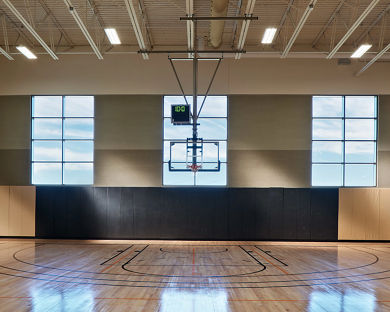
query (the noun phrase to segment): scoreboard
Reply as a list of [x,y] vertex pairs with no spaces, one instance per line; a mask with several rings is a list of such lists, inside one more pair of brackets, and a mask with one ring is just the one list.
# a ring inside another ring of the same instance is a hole
[[171,122],[176,125],[186,125],[190,124],[190,106],[188,105],[172,105],[171,108]]

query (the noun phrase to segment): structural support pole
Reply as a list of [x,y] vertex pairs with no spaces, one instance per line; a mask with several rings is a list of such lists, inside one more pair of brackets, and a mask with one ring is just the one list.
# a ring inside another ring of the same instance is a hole
[[142,52],[142,55],[145,60],[149,59],[149,55],[145,52],[147,50],[144,37],[143,36],[141,27],[134,7],[133,0],[125,0],[125,2],[129,17],[131,21],[133,28],[139,47]]
[[93,39],[89,32],[84,23],[81,19],[76,10],[73,6],[70,0],[63,0],[65,4],[68,8],[70,13],[71,14],[78,25],[80,29],[89,43],[92,49],[95,53],[98,58],[98,59],[102,60],[103,58],[102,54],[101,53]]
[[4,55],[7,59],[12,61],[15,59],[10,55],[5,51],[5,50],[0,47],[0,53]]
[[[242,24],[241,30],[238,42],[237,48],[238,50],[242,50],[245,44],[246,39],[250,23],[250,19],[245,19]],[[252,14],[255,6],[256,0],[249,0],[246,7],[245,14],[246,17],[252,17]],[[242,55],[242,53],[239,53],[235,54],[235,59],[240,59]]]
[[[188,50],[192,51],[194,47],[194,24],[192,20],[188,20],[187,23],[187,46]],[[186,0],[186,13],[187,17],[193,17],[193,0]],[[193,57],[193,54],[189,53],[188,56],[189,57]]]
[[281,56],[281,58],[286,58],[290,50],[298,36],[302,29],[306,21],[313,10],[317,0],[312,0],[306,8],[291,37],[283,52]]
[[367,16],[374,8],[378,3],[381,0],[373,0],[368,6],[365,10],[357,19],[352,26],[351,26],[343,37],[337,44],[329,54],[328,53],[327,59],[331,59],[338,51],[341,47],[348,39],[352,34],[359,26]]
[[[197,125],[198,114],[197,109],[197,104],[198,82],[198,68],[197,49],[197,45],[195,41],[194,43],[193,65],[193,110],[192,114],[193,122],[193,138],[192,163],[193,165],[197,165],[197,140],[198,136]],[[197,23],[196,21],[193,21],[194,27],[194,37],[196,37]]]
[[4,3],[16,17],[32,35],[41,45],[49,54],[54,60],[58,60],[59,59],[57,56],[50,48],[34,29],[27,21],[22,15],[9,0],[3,0]]
[[372,59],[358,72],[357,71],[356,76],[358,76],[362,74],[365,71],[372,65],[381,57],[389,50],[390,50],[390,44],[389,44],[382,50]]

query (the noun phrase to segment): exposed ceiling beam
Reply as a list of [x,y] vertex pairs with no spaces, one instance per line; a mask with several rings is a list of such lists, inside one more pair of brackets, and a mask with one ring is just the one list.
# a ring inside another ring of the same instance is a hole
[[[243,20],[243,21],[240,34],[238,41],[237,48],[237,50],[242,50],[245,44],[246,39],[250,23],[250,20]],[[252,16],[256,1],[257,0],[248,0],[245,12],[245,16]],[[240,59],[242,55],[242,53],[239,53],[235,54],[235,59]]]
[[[194,22],[189,20],[187,22],[187,47],[190,51],[194,50]],[[186,14],[188,17],[192,17],[193,15],[193,0],[186,0]],[[193,54],[189,54],[188,57],[193,57]]]
[[76,10],[73,6],[70,0],[64,0],[64,2],[67,6],[71,15],[72,15],[74,19],[78,25],[80,29],[89,43],[92,49],[96,55],[99,60],[100,60],[104,59],[101,53],[93,39],[89,32],[84,23],[81,19]]
[[38,0],[41,6],[49,17],[50,17],[53,23],[57,28],[64,38],[68,44],[72,47],[74,46],[74,43],[66,32],[53,14],[49,7],[47,5],[45,1],[46,0]]
[[368,69],[371,65],[372,65],[380,58],[389,50],[390,50],[390,44],[389,44],[382,50],[372,59],[358,72],[357,71],[356,76],[358,76]]
[[275,36],[274,41],[275,43],[277,39],[278,39],[285,22],[294,2],[294,0],[290,0],[284,13],[280,21],[278,28],[278,30]]
[[313,10],[317,0],[311,0],[307,7],[306,8],[292,35],[283,52],[281,56],[281,58],[286,58],[290,50],[298,36],[302,29],[306,21],[310,15]]
[[315,47],[328,28],[332,23],[336,17],[339,13],[345,2],[345,0],[342,0],[338,5],[327,22],[321,30],[317,35],[315,39],[312,44],[313,47]]
[[348,30],[341,40],[338,42],[331,52],[327,55],[326,59],[331,59],[348,39],[352,34],[358,27],[362,22],[378,3],[381,0],[373,0],[367,7],[364,11],[357,19],[353,24]]
[[[132,24],[133,28],[139,47],[141,51],[145,51],[147,50],[145,42],[139,21],[134,7],[133,0],[124,0],[126,5],[127,10]],[[149,59],[149,55],[146,53],[142,53],[142,55],[145,60]]]
[[355,44],[358,45],[359,45],[359,43],[365,39],[365,38],[370,32],[381,20],[390,10],[390,3],[377,17],[362,34],[356,39]]
[[42,46],[49,54],[54,60],[58,60],[57,56],[50,48],[34,29],[21,14],[14,6],[9,0],[3,0],[4,3],[10,10],[15,16]]
[[5,51],[5,50],[0,47],[0,53],[4,55],[7,59],[12,61],[15,59],[10,55]]

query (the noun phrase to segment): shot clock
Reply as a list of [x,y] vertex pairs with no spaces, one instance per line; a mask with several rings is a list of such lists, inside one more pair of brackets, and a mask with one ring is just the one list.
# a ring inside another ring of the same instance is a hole
[[186,125],[190,124],[190,106],[188,105],[172,105],[171,108],[171,122],[175,125]]

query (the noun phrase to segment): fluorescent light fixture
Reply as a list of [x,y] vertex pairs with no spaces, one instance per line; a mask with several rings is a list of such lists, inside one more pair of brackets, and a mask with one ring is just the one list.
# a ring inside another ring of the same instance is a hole
[[29,59],[37,59],[36,55],[30,51],[27,47],[23,46],[19,46],[17,47],[16,47],[23,55]]
[[262,40],[262,44],[271,44],[273,40],[277,30],[277,28],[267,28],[264,33]]
[[116,29],[112,28],[104,28],[105,32],[109,40],[112,45],[117,45],[121,44],[121,42],[120,40],[117,32]]
[[351,56],[351,58],[359,58],[363,56],[372,46],[373,45],[367,44],[362,44]]

